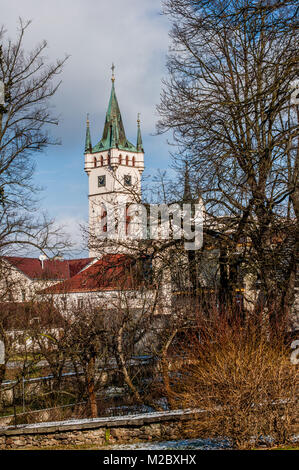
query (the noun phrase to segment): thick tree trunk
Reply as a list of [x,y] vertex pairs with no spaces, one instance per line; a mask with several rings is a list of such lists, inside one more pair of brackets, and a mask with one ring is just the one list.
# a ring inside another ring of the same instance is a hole
[[198,291],[200,286],[197,274],[197,265],[196,252],[192,250],[188,250],[188,255],[189,276],[192,291],[193,292],[191,292],[193,296],[197,296],[198,295]]
[[220,308],[225,308],[225,307],[229,302],[231,297],[230,292],[229,284],[228,265],[228,259],[227,248],[221,245],[220,250],[219,260],[220,278],[220,287],[219,292]]

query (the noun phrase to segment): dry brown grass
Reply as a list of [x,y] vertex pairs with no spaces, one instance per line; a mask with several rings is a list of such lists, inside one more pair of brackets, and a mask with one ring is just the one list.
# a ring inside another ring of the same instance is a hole
[[249,448],[257,445],[267,436],[271,437],[273,445],[284,444],[290,442],[297,416],[298,367],[290,363],[290,351],[285,344],[283,336],[277,333],[273,337],[258,316],[253,316],[247,321],[236,319],[232,320],[231,315],[220,314],[215,314],[208,320],[200,318],[198,324],[201,335],[201,340],[195,335],[190,334],[181,351],[184,355],[185,362],[173,377],[172,386],[172,400],[179,401],[181,406],[208,410],[205,418],[199,417],[198,427],[193,434],[207,434],[211,437],[226,437],[232,440],[236,448]]

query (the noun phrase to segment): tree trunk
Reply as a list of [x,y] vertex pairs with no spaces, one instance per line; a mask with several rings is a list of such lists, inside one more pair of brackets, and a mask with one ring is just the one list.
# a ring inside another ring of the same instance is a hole
[[92,356],[89,361],[87,367],[87,386],[89,399],[91,415],[92,418],[96,418],[98,415],[98,411],[96,398],[95,383],[95,358],[96,357]]
[[123,342],[122,337],[124,329],[124,324],[119,330],[117,340],[117,361],[119,364],[124,377],[125,382],[133,393],[134,396],[138,404],[143,404],[143,401],[139,393],[133,383],[128,372],[126,365],[126,363],[123,351]]

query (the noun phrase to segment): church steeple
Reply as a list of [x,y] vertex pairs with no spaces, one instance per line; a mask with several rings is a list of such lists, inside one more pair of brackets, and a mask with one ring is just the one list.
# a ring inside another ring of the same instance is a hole
[[85,153],[91,153],[92,151],[92,147],[90,131],[89,124],[89,116],[87,113],[86,130],[85,148]]
[[138,113],[137,124],[137,142],[136,149],[137,147],[137,152],[141,152],[144,153],[142,139],[140,127],[140,113]]
[[121,150],[126,150],[136,152],[136,147],[128,141],[126,136],[121,114],[116,95],[114,81],[115,83],[114,69],[116,68],[112,64],[112,85],[108,107],[106,115],[103,133],[102,137],[99,143],[93,148],[93,152],[100,152],[104,150],[108,150],[112,148],[118,148]]
[[[134,146],[127,139],[115,90],[115,84],[114,65],[112,65],[111,89],[108,107],[106,113],[102,138],[96,145],[92,147],[89,126],[89,118],[87,122],[85,147],[84,170],[88,176],[89,228],[91,236],[90,240],[97,240],[99,234],[103,232],[100,221],[103,217],[103,212],[109,207],[131,204],[141,200],[141,179],[144,168],[144,155],[139,115],[137,121],[137,141]],[[90,257],[100,257],[99,246],[96,242],[94,246],[90,246]],[[125,235],[120,228],[119,237]],[[109,248],[109,243],[105,249],[112,250],[113,246]],[[117,221],[117,227],[122,227]]]

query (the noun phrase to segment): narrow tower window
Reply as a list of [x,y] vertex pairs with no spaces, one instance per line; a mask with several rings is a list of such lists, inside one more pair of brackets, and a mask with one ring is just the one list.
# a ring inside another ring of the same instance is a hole
[[132,160],[132,166],[135,166],[135,158],[133,155]]
[[105,175],[101,175],[99,176],[98,177],[98,187],[105,187],[106,183],[106,177]]
[[97,160],[95,156],[94,158],[94,168],[98,167],[97,166]]
[[126,156],[126,165],[130,164],[129,163],[129,158],[127,154]]
[[124,185],[127,186],[131,186],[132,184],[132,180],[131,175],[124,175]]
[[102,154],[100,158],[101,166],[103,166],[104,162],[104,161]]
[[119,158],[119,165],[123,164],[122,163],[122,156],[120,153]]

